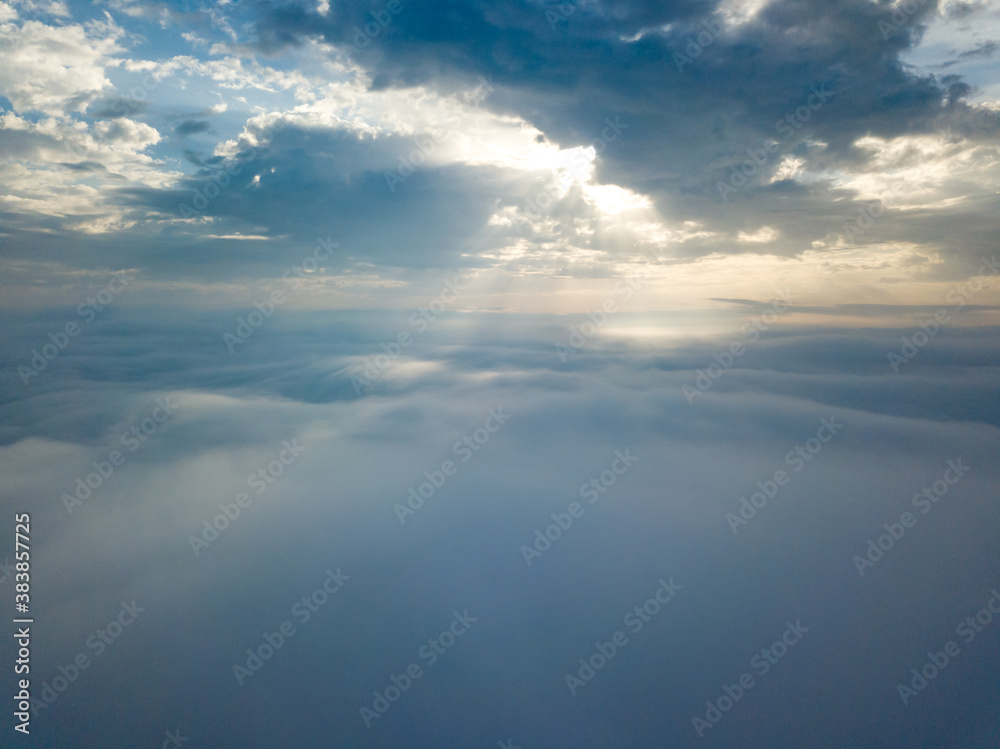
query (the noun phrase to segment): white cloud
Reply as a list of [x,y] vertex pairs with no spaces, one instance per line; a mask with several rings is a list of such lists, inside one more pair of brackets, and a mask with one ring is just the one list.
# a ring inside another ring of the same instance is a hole
[[62,18],[70,15],[67,5],[61,0],[10,0],[22,13],[39,14]]
[[739,243],[767,243],[771,242],[779,236],[779,233],[770,226],[765,226],[754,232],[747,232],[739,231],[737,239]]
[[724,20],[728,28],[738,27],[753,19],[766,4],[769,0],[722,0],[718,7],[718,11]]
[[870,136],[859,139],[854,146],[870,154],[867,163],[852,172],[836,175],[835,186],[856,190],[861,200],[884,199],[888,196],[895,207],[901,209],[928,208],[953,204],[974,196],[982,197],[995,194],[995,186],[1000,176],[1000,148],[946,135],[920,135],[886,139]]
[[79,25],[51,26],[35,21],[25,21],[21,26],[11,23],[0,24],[0,86],[17,112],[38,111],[57,117],[71,111],[81,112],[110,85],[104,69],[119,63],[112,57],[123,50],[117,42],[124,32],[108,18],[108,22],[90,22],[86,27]]
[[33,213],[65,219],[67,227],[89,233],[115,231],[134,226],[144,214],[142,210],[121,208],[115,202],[115,190],[125,182],[159,188],[164,187],[181,175],[162,170],[162,165],[143,151],[160,140],[160,134],[149,125],[122,118],[90,124],[59,117],[48,117],[35,122],[12,113],[0,116],[0,136],[16,137],[21,158],[0,162],[0,209],[13,213]]

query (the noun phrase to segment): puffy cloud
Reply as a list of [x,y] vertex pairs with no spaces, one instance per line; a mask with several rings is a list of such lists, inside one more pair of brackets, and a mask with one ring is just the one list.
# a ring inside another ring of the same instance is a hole
[[0,87],[18,112],[38,111],[53,116],[60,116],[69,111],[83,112],[91,101],[111,85],[106,74],[106,67],[115,64],[115,55],[123,51],[119,43],[124,31],[109,18],[104,21],[92,21],[85,25],[73,24],[57,26],[30,20],[20,24],[4,23],[0,26],[0,51],[4,64],[0,70]]
[[[189,258],[219,281],[231,266],[223,250],[214,264],[197,238],[264,234],[277,238],[271,269],[281,268],[315,236],[337,232],[350,251],[337,260],[336,271],[392,277],[409,267],[470,265],[523,276],[615,277],[650,251],[671,264],[760,249],[781,259],[855,247],[892,265],[899,246],[943,261],[927,266],[940,282],[968,275],[989,243],[996,123],[992,109],[962,104],[957,82],[912,74],[897,61],[919,38],[904,33],[930,18],[922,8],[888,38],[878,29],[898,11],[862,3],[833,7],[775,2],[754,6],[683,4],[664,9],[635,5],[582,4],[554,25],[541,4],[501,17],[474,3],[439,22],[433,34],[422,24],[423,13],[394,12],[343,4],[321,15],[314,6],[256,7],[255,39],[231,39],[213,53],[175,54],[159,60],[126,59],[122,71],[155,83],[134,108],[129,97],[93,99],[89,117],[109,118],[126,110],[132,122],[181,136],[209,115],[220,138],[214,147],[135,138],[132,169],[80,152],[132,184],[104,194],[106,205],[84,224],[63,221],[62,228],[115,228],[125,246],[148,247],[151,236],[174,256],[173,274],[190,274]],[[871,229],[859,234],[846,228],[890,189],[896,198]],[[691,38],[706,49],[688,65],[674,65]],[[254,46],[287,55],[283,63],[250,58]],[[370,21],[383,30],[356,45],[352,37]],[[249,152],[257,155],[247,174],[230,174]],[[182,177],[173,166],[184,162],[199,169]],[[285,127],[276,137],[262,136],[264,125]],[[486,58],[477,51],[491,44],[496,54]],[[192,218],[193,201],[206,205]],[[30,204],[8,199],[18,211]]]

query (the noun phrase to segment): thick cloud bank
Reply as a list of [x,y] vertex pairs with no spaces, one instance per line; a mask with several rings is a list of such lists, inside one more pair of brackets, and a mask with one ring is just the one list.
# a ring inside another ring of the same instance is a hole
[[[556,347],[587,319],[450,314],[394,359],[381,347],[409,326],[404,316],[381,313],[313,313],[276,316],[232,355],[221,338],[236,316],[128,312],[97,322],[24,387],[11,360],[4,361],[3,506],[33,513],[37,683],[52,683],[83,653],[89,665],[36,718],[36,746],[149,745],[176,728],[203,746],[493,746],[510,738],[515,746],[992,746],[996,705],[986,686],[997,670],[998,576],[996,328],[956,328],[941,334],[895,373],[886,357],[911,330],[788,327],[764,333],[723,371],[728,338],[653,345],[643,339],[596,338],[561,359]],[[922,667],[950,642],[959,650],[920,691]],[[30,340],[54,328],[55,315],[21,326]]]

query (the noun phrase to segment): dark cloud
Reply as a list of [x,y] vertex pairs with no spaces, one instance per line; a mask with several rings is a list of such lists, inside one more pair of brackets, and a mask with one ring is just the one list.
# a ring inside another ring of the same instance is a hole
[[177,134],[183,137],[197,134],[207,132],[211,129],[211,124],[203,120],[186,120],[175,126],[174,130]]
[[979,57],[990,57],[996,53],[1000,46],[996,41],[982,41],[974,48],[963,52],[958,55],[962,58]]
[[984,2],[965,2],[961,0],[946,3],[943,8],[944,12],[949,18],[962,19],[984,10],[989,6]]
[[[601,144],[595,178],[648,196],[667,223],[696,222],[712,233],[670,248],[675,259],[760,251],[761,247],[725,239],[768,226],[780,237],[766,249],[777,256],[795,257],[808,247],[837,247],[845,226],[872,202],[832,184],[827,175],[871,170],[873,152],[858,146],[859,137],[967,137],[972,161],[985,166],[996,143],[1000,114],[964,103],[974,90],[958,76],[930,76],[900,62],[900,55],[912,49],[933,8],[919,4],[912,14],[864,1],[833,4],[776,0],[744,23],[723,30],[726,8],[703,2],[569,5],[562,20],[552,20],[553,4],[509,3],[502,14],[487,4],[473,2],[418,8],[402,3],[395,13],[376,3],[337,3],[324,16],[311,4],[256,4],[238,10],[262,50],[277,56],[314,37],[339,45],[371,73],[374,91],[421,84],[442,95],[468,90],[486,76],[495,87],[482,109],[523,118],[543,132],[537,137],[565,148],[593,144],[613,121],[622,127],[615,141]],[[493,166],[427,163],[393,191],[385,179],[428,133],[360,135],[351,126],[300,121],[261,144],[253,163],[184,147],[186,136],[210,132],[207,108],[173,126],[180,139],[175,156],[200,169],[170,183],[145,180],[106,196],[127,218],[109,244],[67,231],[78,243],[95,244],[94,262],[128,265],[141,259],[157,277],[203,274],[216,281],[234,272],[234,246],[206,237],[264,233],[277,239],[265,252],[244,246],[240,273],[281,269],[318,235],[333,235],[347,248],[336,269],[483,266],[513,242],[525,241],[537,252],[548,252],[553,238],[602,254],[601,267],[556,267],[560,274],[583,277],[604,273],[635,239],[610,232],[582,232],[576,220],[594,212],[576,189],[545,213],[557,224],[547,232],[513,232],[487,221],[498,210],[524,207],[542,188],[540,177]],[[952,203],[944,193],[931,207],[902,211],[891,209],[864,235],[864,245],[908,241],[947,261],[928,271],[947,281],[966,276],[993,243],[995,198],[977,185],[950,185],[967,197]],[[9,153],[34,154],[58,140],[50,135],[3,131],[0,142]],[[145,112],[142,102],[107,98],[89,111],[94,118]],[[765,147],[768,154],[737,192],[722,196],[719,188]],[[817,179],[778,178],[791,158]],[[217,198],[197,198],[223,169],[228,170]],[[367,22],[381,29],[362,49],[351,45]],[[116,121],[102,138],[138,137]],[[216,225],[167,223],[162,220],[193,215]],[[197,199],[206,205],[184,213]]]
[[[562,147],[585,145],[599,135],[609,117],[628,127],[600,156],[597,178],[651,196],[663,214],[702,222],[714,230],[734,233],[770,224],[784,239],[776,253],[792,255],[814,242],[829,241],[864,204],[829,189],[824,182],[805,184],[773,178],[786,156],[802,159],[808,170],[862,169],[871,157],[854,145],[865,134],[888,138],[953,130],[995,142],[998,117],[972,111],[962,102],[972,89],[958,78],[921,75],[899,63],[899,54],[911,48],[931,6],[921,6],[901,24],[890,8],[864,2],[829,4],[781,1],[770,3],[753,19],[712,39],[703,52],[679,70],[674,61],[704,29],[721,29],[719,9],[705,3],[581,5],[554,29],[545,15],[550,6],[529,3],[509,6],[502,15],[477,3],[445,4],[435,12],[403,5],[397,14],[375,4],[335,4],[324,17],[310,5],[260,5],[256,33],[260,47],[272,54],[312,36],[345,46],[373,18],[390,19],[363,49],[345,47],[375,74],[375,89],[423,83],[445,93],[471,83],[477,75],[488,76],[499,87],[484,106],[524,117]],[[209,215],[270,225],[274,234],[324,232],[331,223],[345,230],[358,258],[390,264],[445,262],[490,214],[482,187],[489,179],[498,188],[505,178],[479,170],[422,168],[395,196],[384,191],[380,175],[410,149],[408,140],[389,137],[372,144],[345,132],[312,129],[286,132],[266,147],[259,187],[240,179],[205,211]],[[872,234],[928,240],[930,234],[948,235],[943,251],[965,256],[988,244],[993,220],[957,209],[906,214],[882,221]],[[719,188],[740,164],[770,141],[778,141],[767,160],[725,207]],[[398,217],[394,226],[422,225],[426,240],[407,250],[377,218],[389,210]],[[720,246],[717,241],[693,241],[676,251],[687,257],[746,249]],[[136,198],[163,211],[176,196],[147,194]],[[807,109],[817,89],[825,93],[819,109]],[[953,276],[961,275],[973,261],[967,257]],[[444,205],[463,205],[460,219]],[[184,186],[199,189],[200,175]],[[578,208],[564,202],[567,218]],[[516,193],[502,204],[521,203]]]
[[111,119],[119,117],[129,117],[145,113],[148,108],[148,102],[138,100],[125,97],[117,97],[113,98],[104,98],[96,100],[88,107],[87,115],[95,119]]
[[105,166],[97,162],[89,161],[80,161],[82,162],[70,163],[63,163],[62,166],[72,170],[86,172],[106,172],[107,170]]

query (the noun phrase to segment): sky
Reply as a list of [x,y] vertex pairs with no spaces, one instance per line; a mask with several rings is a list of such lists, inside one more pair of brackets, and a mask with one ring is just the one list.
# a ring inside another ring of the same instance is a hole
[[1000,255],[1000,3],[749,0],[659,2],[430,0],[190,2],[0,0],[0,502],[4,510],[0,589],[10,633],[0,647],[1,747],[656,747],[991,748],[1000,745],[1000,467]]

